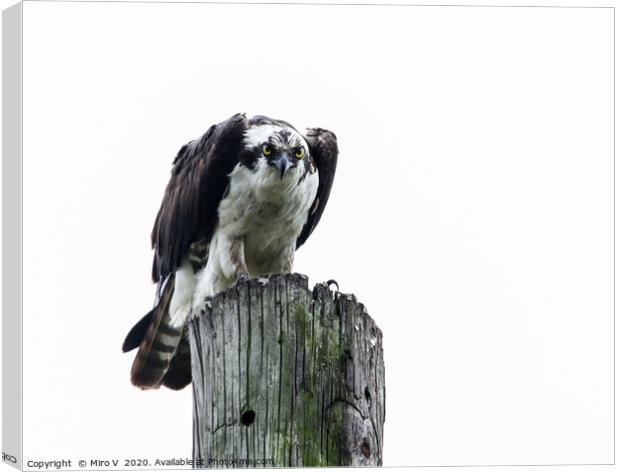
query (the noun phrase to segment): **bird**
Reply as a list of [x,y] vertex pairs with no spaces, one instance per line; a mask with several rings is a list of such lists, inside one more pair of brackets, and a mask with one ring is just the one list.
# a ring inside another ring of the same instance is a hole
[[190,315],[200,309],[206,299],[249,278],[292,271],[295,251],[306,242],[321,218],[330,195],[338,159],[337,139],[333,132],[320,128],[310,128],[301,133],[286,121],[259,115],[249,118],[243,113],[238,113],[211,127],[201,137],[182,146],[173,162],[171,174],[151,234],[153,252],[152,279],[157,285],[154,306],[127,334],[122,347],[123,353],[138,349],[131,370],[131,384],[143,389],[154,389],[164,386],[173,390],[180,390],[191,383],[191,372],[188,321]]

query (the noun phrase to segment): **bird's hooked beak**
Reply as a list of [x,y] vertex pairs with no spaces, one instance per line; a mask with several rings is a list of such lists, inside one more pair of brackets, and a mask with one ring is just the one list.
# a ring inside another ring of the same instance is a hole
[[271,161],[271,165],[275,166],[280,172],[281,179],[283,179],[284,173],[290,168],[292,164],[290,160],[286,154],[282,152],[275,160]]

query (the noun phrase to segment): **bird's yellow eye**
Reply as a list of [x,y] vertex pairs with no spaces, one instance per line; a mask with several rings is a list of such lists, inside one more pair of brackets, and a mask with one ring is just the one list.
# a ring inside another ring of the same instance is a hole
[[272,152],[271,147],[267,145],[263,145],[262,150],[262,151],[265,156],[269,156]]
[[299,148],[295,154],[296,158],[300,159],[304,156],[305,152],[306,151],[302,148]]

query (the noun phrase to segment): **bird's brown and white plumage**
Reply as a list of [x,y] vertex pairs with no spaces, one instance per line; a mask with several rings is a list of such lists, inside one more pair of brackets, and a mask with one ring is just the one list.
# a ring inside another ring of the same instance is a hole
[[158,284],[156,306],[131,329],[123,346],[124,352],[140,347],[132,367],[131,380],[134,385],[144,388],[156,388],[162,385],[175,389],[184,388],[191,380],[190,361],[186,322],[191,312],[202,304],[205,298],[229,287],[240,277],[292,271],[295,250],[304,243],[315,228],[323,212],[331,190],[336,167],[338,151],[335,134],[319,128],[308,129],[304,136],[285,121],[259,116],[249,119],[243,114],[236,114],[224,122],[212,126],[202,137],[183,146],[174,161],[172,172],[152,233],[152,243],[155,253],[152,271],[153,281]]

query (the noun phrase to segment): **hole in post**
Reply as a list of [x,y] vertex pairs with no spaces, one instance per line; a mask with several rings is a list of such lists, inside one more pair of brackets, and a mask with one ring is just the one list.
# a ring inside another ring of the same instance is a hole
[[360,445],[360,449],[362,454],[366,457],[369,457],[371,452],[370,450],[370,446],[367,440],[365,438]]
[[371,395],[368,387],[366,385],[365,390],[365,397],[368,404],[369,406],[371,403]]
[[246,426],[250,425],[254,422],[256,414],[253,410],[246,410],[241,416],[241,423]]

